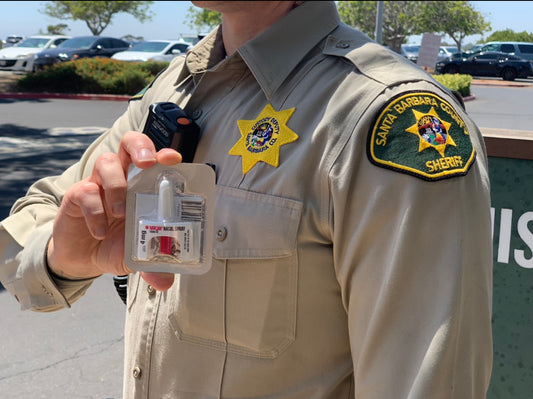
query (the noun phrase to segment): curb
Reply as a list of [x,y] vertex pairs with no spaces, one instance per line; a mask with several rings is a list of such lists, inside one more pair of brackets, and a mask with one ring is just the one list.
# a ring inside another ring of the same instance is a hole
[[88,100],[111,101],[128,101],[133,96],[121,95],[91,94],[77,94],[55,93],[31,93],[9,92],[7,93],[0,93],[0,98],[19,99],[44,99],[48,98],[57,99],[67,99]]
[[532,86],[532,83],[526,82],[515,81],[493,80],[477,79],[473,79],[471,85],[485,86],[489,86],[512,87],[528,87]]

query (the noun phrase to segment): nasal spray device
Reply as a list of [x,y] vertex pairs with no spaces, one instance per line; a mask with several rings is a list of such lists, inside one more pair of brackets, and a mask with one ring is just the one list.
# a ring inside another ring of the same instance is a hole
[[210,165],[192,163],[199,137],[199,127],[175,103],[165,102],[150,105],[149,115],[143,132],[151,138],[158,150],[165,147],[174,148],[181,153],[185,163],[169,166],[158,164],[151,168],[143,170],[136,167],[131,167],[128,174],[128,188],[127,192],[125,258],[126,265],[132,270],[189,274],[202,274],[208,271],[211,266],[211,257],[213,242],[213,230],[215,187],[215,172]]

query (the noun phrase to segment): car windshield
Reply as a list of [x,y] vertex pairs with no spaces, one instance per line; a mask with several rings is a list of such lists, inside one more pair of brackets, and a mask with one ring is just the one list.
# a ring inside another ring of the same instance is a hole
[[450,46],[446,46],[442,48],[449,53],[454,54],[452,53],[456,53],[458,52],[458,48],[456,47]]
[[407,52],[418,52],[420,48],[420,46],[416,45],[408,45],[401,47]]
[[47,44],[50,39],[46,38],[28,38],[16,44],[16,47],[37,48],[42,48]]
[[97,38],[87,37],[77,37],[79,38],[75,38],[69,39],[63,42],[59,45],[56,47],[61,48],[69,48],[88,49],[90,48]]
[[158,41],[156,42],[142,42],[136,45],[129,50],[130,51],[143,52],[160,52],[162,51],[168,46],[169,42]]

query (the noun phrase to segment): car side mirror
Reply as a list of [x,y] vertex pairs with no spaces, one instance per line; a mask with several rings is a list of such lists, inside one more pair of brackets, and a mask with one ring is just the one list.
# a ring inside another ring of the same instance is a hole
[[182,52],[178,49],[173,49],[171,52],[171,54],[181,54]]
[[101,51],[103,48],[104,47],[100,44],[98,44],[95,48],[96,51]]

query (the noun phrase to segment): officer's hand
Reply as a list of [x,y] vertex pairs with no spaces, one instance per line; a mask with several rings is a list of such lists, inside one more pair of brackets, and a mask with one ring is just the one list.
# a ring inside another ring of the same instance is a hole
[[[103,154],[97,159],[91,176],[75,184],[67,190],[55,219],[52,237],[48,246],[48,265],[55,274],[71,279],[81,279],[94,277],[106,273],[124,275],[132,272],[124,263],[124,249],[125,207],[127,187],[127,172],[131,162],[141,169],[147,169],[158,163],[165,165],[173,165],[181,162],[181,155],[172,149],[163,149],[156,153],[153,143],[146,135],[138,132],[127,132],[123,137],[117,154],[109,153]],[[173,274],[155,273],[141,273],[144,279],[155,288],[159,290],[166,290],[172,285],[174,278]]]

